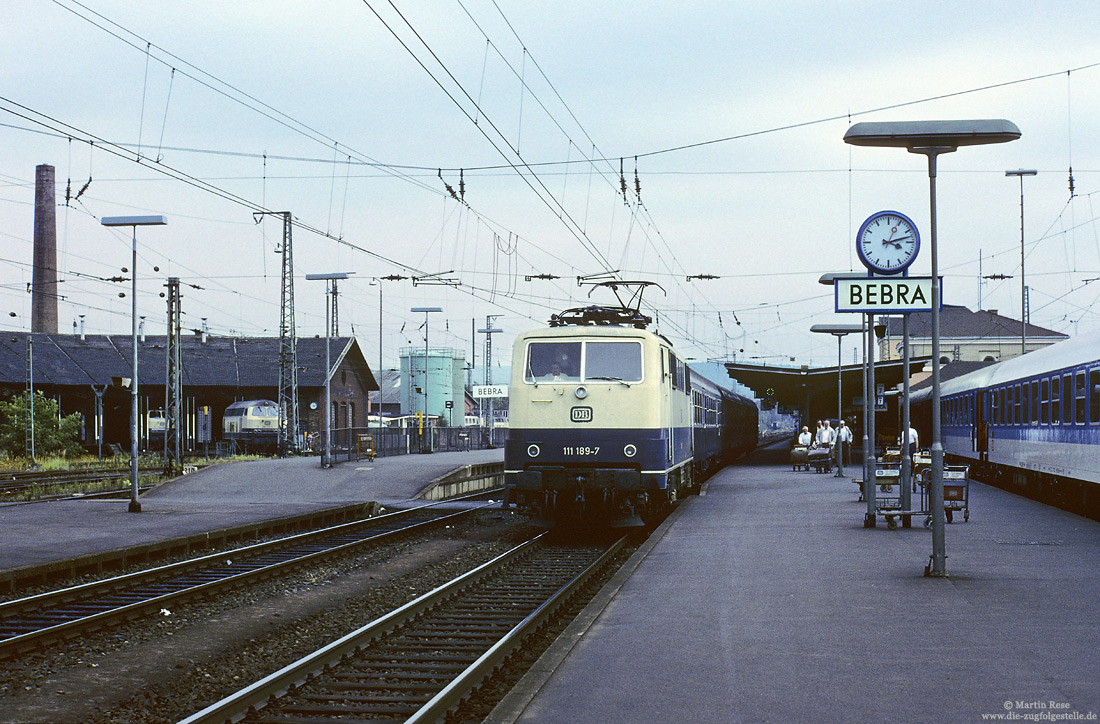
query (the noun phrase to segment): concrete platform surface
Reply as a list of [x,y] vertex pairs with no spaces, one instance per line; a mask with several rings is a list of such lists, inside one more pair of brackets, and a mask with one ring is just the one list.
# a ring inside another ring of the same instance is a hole
[[502,449],[383,457],[371,462],[344,462],[322,470],[318,457],[308,457],[219,464],[168,482],[141,496],[141,513],[128,513],[128,500],[73,500],[0,506],[0,572],[113,550],[350,504],[372,501],[393,505],[405,503],[433,480],[465,465],[503,461]]
[[971,483],[971,520],[946,526],[948,579],[924,578],[932,537],[916,520],[912,529],[863,528],[864,509],[849,479],[790,470],[785,453],[719,472],[710,482],[704,496],[689,499],[603,611],[577,623],[539,663],[549,676],[530,675],[489,721],[547,724],[606,723],[637,724],[763,722],[897,722],[1094,721],[1100,712],[1100,524],[984,485]]

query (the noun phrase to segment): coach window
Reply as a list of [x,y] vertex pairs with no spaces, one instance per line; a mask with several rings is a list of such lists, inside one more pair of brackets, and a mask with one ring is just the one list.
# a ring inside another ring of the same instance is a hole
[[1060,395],[1060,377],[1054,376],[1049,379],[1049,394],[1050,416],[1048,422],[1053,425],[1060,424],[1061,410],[1059,401]]
[[1092,424],[1100,423],[1100,369],[1091,369],[1088,374],[1089,386],[1088,384],[1089,393],[1088,397],[1089,419]]
[[1040,382],[1041,393],[1040,394],[1041,406],[1040,417],[1039,421],[1041,425],[1049,423],[1051,419],[1050,414],[1050,380],[1044,377]]
[[1027,412],[1023,395],[1023,390],[1020,385],[1014,385],[1015,405],[1014,424],[1023,424],[1026,418]]
[[1060,386],[1061,394],[1059,398],[1061,410],[1061,420],[1063,424],[1071,424],[1073,421],[1073,391],[1072,382],[1073,378],[1071,374],[1065,374],[1062,378]]
[[1075,422],[1078,424],[1085,424],[1087,419],[1087,403],[1085,379],[1085,372],[1077,372],[1075,376]]

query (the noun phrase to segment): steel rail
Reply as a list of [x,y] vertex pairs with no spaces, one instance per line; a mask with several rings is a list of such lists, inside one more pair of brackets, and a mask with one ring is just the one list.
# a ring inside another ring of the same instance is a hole
[[626,541],[625,536],[613,545],[590,566],[580,573],[526,617],[418,711],[406,720],[406,724],[428,724],[441,718],[456,707],[485,679],[490,675],[522,644],[524,639],[540,627],[584,585],[614,557]]
[[[428,612],[456,599],[463,592],[492,577],[508,565],[533,552],[548,535],[543,533],[484,564],[431,591],[229,696],[182,720],[177,724],[209,724],[236,721],[261,710],[324,672],[329,671],[386,636],[421,618]],[[624,537],[587,566],[502,636],[473,662],[459,673],[439,692],[422,705],[409,721],[425,722],[433,720],[458,704],[471,690],[518,646],[527,635],[540,625],[592,575],[604,566],[625,542]]]
[[[168,604],[209,594],[217,590],[280,574],[291,568],[310,564],[318,560],[343,554],[355,548],[397,535],[432,526],[490,507],[492,503],[407,525],[400,525],[404,519],[440,503],[433,503],[405,510],[308,532],[145,570],[22,598],[0,604],[0,659],[24,651],[32,646],[74,635],[83,630],[102,627],[114,621],[130,618],[146,610],[161,608]],[[176,589],[155,595],[143,595],[140,600],[114,605],[95,605],[93,600],[112,597],[125,600],[127,592],[142,586],[168,585],[171,580],[204,575],[214,575],[213,580],[178,582]],[[33,628],[32,620],[49,620],[51,616],[65,620]],[[400,526],[389,531],[383,528],[394,523]],[[272,562],[264,557],[286,556]],[[28,629],[23,633],[10,633],[21,628]],[[94,608],[101,610],[84,613]]]

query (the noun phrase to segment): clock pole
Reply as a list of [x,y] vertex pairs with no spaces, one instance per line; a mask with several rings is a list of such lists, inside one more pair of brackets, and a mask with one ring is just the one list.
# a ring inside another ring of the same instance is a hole
[[930,500],[932,519],[932,552],[925,570],[926,576],[947,577],[946,564],[943,497],[943,465],[944,451],[941,438],[939,309],[941,300],[941,287],[938,272],[936,180],[938,155],[957,151],[958,146],[965,146],[1008,142],[1018,139],[1021,134],[1015,124],[1003,119],[940,121],[864,122],[855,124],[845,133],[844,142],[855,145],[905,148],[908,152],[927,156],[930,197],[932,300],[931,314],[933,359],[932,364],[932,454]]

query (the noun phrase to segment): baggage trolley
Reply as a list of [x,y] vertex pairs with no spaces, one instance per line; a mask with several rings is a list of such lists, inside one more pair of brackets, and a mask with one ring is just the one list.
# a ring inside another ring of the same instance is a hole
[[900,478],[902,465],[898,462],[881,462],[876,464],[875,483],[879,487],[879,492],[876,496],[876,513],[884,517],[890,530],[896,529],[899,519],[906,521],[912,516],[927,515],[927,508],[915,510],[907,510],[902,508],[902,488]]
[[809,470],[808,447],[803,445],[796,445],[791,449],[790,460],[792,466],[792,470]]
[[808,450],[808,457],[809,465],[813,467],[817,473],[830,472],[832,468],[831,447],[827,445],[823,445],[819,447]]
[[376,457],[376,451],[374,445],[374,438],[373,434],[361,434],[357,434],[356,451],[356,461],[365,457],[370,461],[374,461]]
[[[954,512],[962,510],[964,522],[969,520],[969,465],[945,465],[943,473],[944,503],[945,518],[947,523],[953,523]],[[922,502],[927,510],[931,512],[930,498],[931,470],[930,466],[923,469],[921,473],[920,483],[922,491]],[[925,527],[931,527],[931,517],[930,512],[925,521]]]

